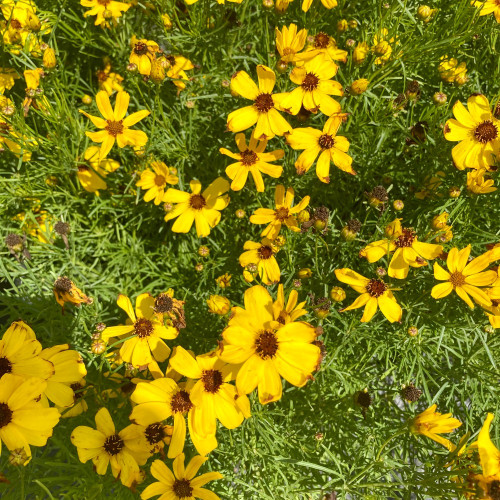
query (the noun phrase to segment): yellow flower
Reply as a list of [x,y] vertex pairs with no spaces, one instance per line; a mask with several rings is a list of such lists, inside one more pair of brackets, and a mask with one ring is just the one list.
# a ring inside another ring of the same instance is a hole
[[280,325],[285,325],[296,320],[308,312],[303,308],[306,303],[305,301],[298,303],[298,293],[296,290],[292,290],[289,295],[287,303],[285,303],[284,285],[279,283],[277,294],[277,298],[273,305],[273,316],[275,321]]
[[269,67],[262,65],[257,65],[257,71],[259,86],[257,86],[245,71],[239,71],[232,76],[231,81],[231,90],[244,98],[254,101],[254,104],[237,110],[230,113],[227,119],[227,128],[232,132],[239,132],[247,129],[257,124],[252,136],[258,139],[270,139],[277,135],[281,136],[285,134],[290,133],[292,129],[288,122],[281,116],[277,109],[279,104],[277,95],[272,95],[276,79],[274,72]]
[[293,188],[288,188],[285,196],[285,187],[282,185],[277,185],[275,192],[275,209],[258,208],[250,218],[250,222],[254,224],[268,224],[261,234],[262,237],[266,237],[273,241],[277,237],[283,224],[295,232],[300,232],[300,227],[296,218],[296,214],[305,209],[309,203],[310,197],[306,195],[297,206],[292,207],[295,192]]
[[104,475],[110,463],[112,473],[115,478],[119,477],[123,485],[130,487],[140,479],[139,465],[144,465],[149,457],[149,450],[140,448],[140,437],[137,426],[130,425],[117,433],[113,421],[107,408],[102,408],[95,414],[96,429],[86,426],[79,426],[74,429],[71,435],[71,441],[77,448],[78,457],[83,464],[92,459],[97,474]]
[[231,305],[229,300],[225,297],[217,295],[210,295],[210,297],[207,301],[207,304],[211,313],[217,314],[222,316],[228,313],[230,309]]
[[410,423],[410,429],[413,434],[425,436],[444,446],[451,451],[456,447],[447,439],[440,436],[440,434],[449,433],[462,425],[460,421],[455,418],[453,418],[451,413],[443,414],[436,412],[437,405],[435,404],[416,416]]
[[220,500],[220,497],[208,490],[201,487],[210,481],[220,479],[224,476],[217,472],[209,472],[195,477],[201,465],[208,459],[200,456],[193,457],[185,469],[184,463],[186,457],[183,453],[176,457],[173,463],[173,469],[174,473],[160,460],[155,460],[151,466],[151,474],[158,482],[153,483],[144,490],[141,495],[141,500],[146,500],[154,496],[161,495],[161,498],[172,500],[197,499],[212,500]]
[[321,182],[330,183],[330,163],[333,162],[335,166],[344,171],[353,175],[356,174],[352,167],[352,158],[347,153],[349,149],[349,142],[345,137],[336,135],[343,118],[341,115],[334,115],[327,120],[322,131],[310,127],[294,129],[292,133],[287,138],[287,142],[293,149],[300,150],[304,150],[300,155],[295,163],[295,166],[299,175],[306,173],[310,168],[319,154],[319,158],[316,166],[316,173]]
[[184,82],[190,80],[185,72],[194,68],[194,66],[192,62],[183,56],[179,55],[169,55],[165,57],[168,62],[169,66],[168,67],[167,76],[172,79],[174,84],[179,90],[183,90],[186,86]]
[[304,61],[310,60],[322,55],[326,60],[346,62],[348,53],[344,50],[339,49],[335,40],[335,39],[324,32],[320,32],[314,36],[311,44],[309,44],[306,50],[296,56],[297,64],[298,66]]
[[264,404],[279,400],[282,395],[282,377],[295,387],[302,387],[310,380],[320,361],[321,355],[319,347],[313,344],[317,334],[314,326],[304,322],[289,322],[283,326],[274,319],[272,297],[264,287],[257,285],[245,291],[244,298],[245,309],[238,307],[233,307],[233,316],[223,334],[224,343],[218,354],[221,360],[233,364],[242,364],[236,378],[236,386],[239,393],[248,394],[258,387],[259,401]]
[[[321,0],[322,5],[327,9],[331,9],[337,6],[338,5],[337,0]],[[303,0],[302,3],[302,9],[305,13],[306,12],[308,11],[311,5],[313,0]]]
[[356,46],[353,52],[353,62],[356,64],[360,64],[365,61],[366,58],[370,50],[369,45],[365,42],[359,42]]
[[460,143],[452,149],[452,158],[457,168],[461,170],[465,168],[488,168],[495,164],[495,158],[500,152],[500,122],[491,111],[488,99],[482,94],[469,96],[466,109],[461,102],[457,101],[453,107],[453,113],[456,119],[451,119],[446,122],[444,129],[444,135],[447,140]]
[[97,76],[99,88],[101,90],[105,90],[110,97],[115,91],[123,91],[124,89],[121,83],[123,81],[123,77],[118,74],[111,71],[111,64],[109,60],[105,60],[105,66],[103,70],[97,71]]
[[116,24],[116,18],[122,17],[122,13],[127,11],[131,5],[129,4],[113,0],[80,0],[80,4],[84,7],[90,8],[91,10],[85,12],[84,17],[96,15],[95,25],[103,25],[103,27],[107,27],[109,20],[112,19]]
[[276,40],[276,47],[281,57],[281,60],[287,63],[294,63],[297,59],[297,55],[304,47],[307,36],[307,29],[302,29],[297,32],[297,25],[292,23],[288,26],[283,26],[281,33],[278,28],[275,28]]
[[142,447],[149,448],[151,455],[159,452],[163,454],[163,447],[170,444],[173,431],[173,426],[165,424],[161,422],[157,422],[144,426],[136,426],[141,436],[142,443]]
[[190,182],[191,194],[176,189],[170,188],[167,191],[164,198],[164,202],[175,204],[175,207],[164,218],[166,222],[178,217],[172,226],[172,231],[180,233],[189,233],[194,221],[198,237],[204,237],[209,235],[212,228],[216,226],[220,221],[221,216],[220,211],[227,207],[229,200],[229,196],[224,194],[229,190],[229,182],[221,177],[219,177],[213,182],[201,193],[201,183],[195,179]]
[[[23,449],[27,457],[31,457],[30,445],[37,446],[44,446],[52,435],[54,426],[58,423],[60,416],[59,411],[54,408],[45,408],[37,400],[46,388],[46,382],[38,378],[25,379],[10,373],[7,373],[0,378],[0,452],[2,441],[9,450]],[[25,465],[30,461],[26,460]]]
[[370,83],[369,80],[363,78],[361,79],[356,80],[351,84],[350,89],[350,90],[353,95],[360,95],[364,93],[367,89]]
[[264,152],[267,145],[267,139],[258,141],[254,136],[251,137],[247,147],[244,133],[240,133],[235,136],[237,146],[240,152],[235,154],[225,148],[219,148],[220,153],[239,161],[230,165],[226,169],[226,175],[232,180],[231,189],[235,191],[239,191],[245,186],[249,173],[251,173],[258,192],[264,192],[265,187],[263,179],[261,174],[264,173],[272,177],[277,178],[281,176],[283,169],[281,166],[273,165],[269,163],[283,158],[285,152],[281,149],[265,153]]
[[217,285],[221,288],[227,288],[231,286],[231,281],[232,275],[228,273],[225,273],[215,279]]
[[0,94],[4,94],[5,90],[9,90],[13,87],[15,83],[15,79],[20,78],[16,71],[12,68],[0,68]]
[[390,44],[394,44],[396,38],[392,37],[387,41],[388,35],[388,31],[386,28],[382,28],[378,34],[374,36],[372,48],[371,49],[377,57],[374,62],[378,65],[382,65],[386,63],[391,57],[393,50],[393,46]]
[[342,87],[338,81],[331,80],[337,72],[338,66],[331,60],[326,58],[322,55],[318,55],[312,59],[305,61],[303,65],[295,67],[290,74],[290,78],[292,82],[299,86],[290,92],[278,95],[280,109],[293,115],[297,115],[302,107],[307,110],[313,113],[320,111],[325,115],[330,116],[341,111],[341,107],[339,103],[332,98],[331,95],[342,96],[343,92]]
[[147,192],[144,195],[144,201],[148,202],[153,200],[155,205],[159,205],[164,200],[165,194],[165,189],[168,184],[174,185],[178,183],[179,178],[171,172],[164,162],[156,161],[152,161],[149,165],[154,171],[147,169],[141,173],[140,180],[135,184]]
[[335,269],[336,278],[340,281],[349,285],[361,295],[349,306],[339,311],[342,312],[362,307],[365,307],[361,322],[367,322],[371,320],[379,308],[385,317],[392,323],[401,321],[402,311],[392,292],[384,281],[380,279],[368,279],[348,268]]
[[32,156],[32,149],[38,144],[35,140],[24,135],[20,135],[17,131],[15,131],[12,125],[0,118],[0,152],[5,151],[4,145],[18,158],[22,158],[23,161],[30,161]]
[[99,190],[107,190],[107,185],[104,179],[108,174],[113,172],[119,168],[120,164],[115,160],[107,158],[101,160],[99,154],[100,148],[97,146],[91,146],[84,152],[84,158],[87,164],[83,163],[79,164],[78,167],[77,176],[84,190],[95,193],[99,197]]
[[68,418],[77,416],[88,410],[88,405],[84,398],[86,381],[82,377],[82,379],[69,385],[73,392],[73,404],[70,408],[64,407],[58,407],[56,406],[61,413],[61,418]]
[[491,270],[483,271],[490,263],[490,256],[488,252],[474,259],[469,264],[468,261],[471,250],[470,243],[467,247],[461,250],[457,248],[452,248],[448,254],[447,261],[448,272],[437,263],[434,263],[434,276],[436,279],[445,282],[434,286],[431,292],[431,296],[436,299],[447,297],[454,289],[458,296],[468,304],[470,308],[474,308],[474,304],[469,296],[470,295],[475,301],[481,305],[491,306],[491,301],[487,294],[480,287],[491,285],[497,278],[497,273]]
[[458,63],[457,58],[450,58],[446,55],[441,57],[441,61],[438,67],[439,72],[442,80],[449,83],[465,83],[467,70],[465,62]]
[[155,360],[161,362],[168,358],[170,354],[170,349],[162,339],[175,339],[179,332],[173,327],[164,325],[158,321],[154,313],[155,299],[148,292],[137,296],[135,311],[129,298],[124,295],[120,294],[117,301],[118,306],[126,312],[130,321],[129,324],[105,328],[100,337],[106,341],[113,337],[131,337],[124,341],[120,349],[120,355],[123,361],[131,364],[136,368],[143,367],[151,363]]
[[141,147],[147,143],[148,137],[143,131],[129,129],[151,113],[147,110],[142,110],[125,117],[129,105],[130,95],[126,92],[118,92],[116,98],[115,108],[113,112],[107,91],[100,91],[96,96],[96,102],[99,110],[104,119],[89,114],[82,110],[78,110],[91,120],[94,125],[102,130],[95,132],[86,132],[86,134],[93,142],[102,143],[100,150],[100,159],[104,159],[110,151],[116,141],[119,148],[122,148],[128,145]]
[[78,306],[83,303],[86,304],[92,304],[93,300],[92,298],[88,297],[67,277],[63,276],[58,278],[54,283],[53,291],[56,301],[63,309],[66,302],[68,302]]
[[268,285],[279,282],[281,274],[278,264],[274,256],[278,250],[268,238],[263,238],[261,243],[250,241],[246,241],[244,245],[245,252],[240,255],[239,262],[242,267],[246,267],[250,264],[257,266],[257,273],[264,284]]
[[136,65],[140,74],[142,75],[149,76],[152,68],[152,62],[156,57],[156,53],[160,50],[158,45],[156,42],[145,39],[138,39],[134,36],[131,41],[133,48],[129,58],[129,63]]
[[373,242],[360,251],[360,257],[364,257],[371,263],[376,262],[385,255],[394,252],[388,270],[389,276],[400,279],[405,279],[409,271],[409,267],[421,267],[428,264],[425,259],[431,260],[437,258],[443,251],[443,246],[418,241],[418,237],[413,229],[401,226],[401,219],[396,219],[390,224],[391,228],[388,235],[390,239],[384,239]]
[[476,7],[481,8],[479,16],[487,15],[493,13],[497,22],[500,23],[500,3],[496,0],[485,0],[487,1],[472,0],[470,4]]
[[166,320],[167,324],[172,326],[179,330],[186,327],[184,308],[185,301],[178,300],[174,296],[174,290],[170,288],[165,292],[160,293],[155,299],[154,309],[155,314],[162,323]]
[[479,169],[474,169],[467,172],[467,188],[471,193],[478,194],[484,194],[493,192],[498,189],[494,186],[494,180],[488,177],[486,168],[477,168]]

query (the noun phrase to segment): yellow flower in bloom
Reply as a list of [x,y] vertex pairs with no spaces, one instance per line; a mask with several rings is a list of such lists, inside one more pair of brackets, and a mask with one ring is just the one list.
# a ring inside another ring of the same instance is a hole
[[448,83],[456,83],[461,84],[465,83],[467,79],[466,75],[467,71],[466,64],[465,62],[458,63],[458,60],[455,58],[450,58],[446,55],[441,57],[441,61],[438,67],[439,72],[442,80]]
[[43,243],[48,243],[53,231],[53,227],[54,217],[44,210],[41,210],[40,206],[37,206],[32,209],[32,213],[30,214],[23,212],[16,215],[14,219],[21,221],[25,227],[25,231]]
[[102,130],[95,132],[86,132],[86,134],[93,142],[102,143],[100,150],[100,159],[104,159],[110,151],[116,141],[119,148],[122,148],[128,145],[135,146],[144,146],[147,142],[148,138],[145,132],[137,130],[132,130],[129,128],[137,123],[150,114],[149,110],[142,110],[125,117],[129,105],[130,95],[126,92],[117,92],[114,112],[111,106],[108,95],[106,91],[100,91],[96,96],[96,101],[98,108],[104,119],[89,114],[82,110],[78,110],[91,120],[94,125]]
[[377,57],[374,62],[378,65],[382,65],[386,63],[390,58],[392,54],[393,50],[392,44],[396,41],[394,37],[392,37],[387,41],[388,35],[388,31],[386,28],[382,28],[378,34],[374,36],[372,48],[371,49]]
[[57,407],[61,414],[61,418],[68,418],[77,416],[88,410],[88,405],[84,398],[85,392],[86,381],[82,377],[82,379],[69,385],[73,391],[73,404],[70,408],[64,407]]
[[107,185],[104,179],[108,174],[113,172],[119,168],[120,164],[115,160],[107,158],[100,160],[100,148],[97,146],[91,146],[84,152],[84,158],[87,163],[78,164],[77,176],[84,190],[95,193],[99,197],[99,190],[107,190]]
[[[337,0],[321,0],[322,5],[327,9],[331,9],[337,6],[338,4]],[[302,9],[305,13],[306,12],[308,11],[311,5],[313,0],[303,0],[302,3]]]
[[500,122],[491,111],[488,99],[483,95],[479,94],[468,97],[467,110],[459,100],[453,105],[453,113],[456,119],[451,119],[446,122],[444,129],[444,135],[447,140],[459,143],[452,150],[453,161],[458,169],[471,168],[488,168],[495,164],[495,159],[500,153]]
[[59,411],[55,408],[45,408],[37,400],[46,388],[46,382],[38,378],[31,378],[27,379],[8,373],[0,377],[0,450],[1,452],[2,441],[9,450],[23,449],[27,457],[31,457],[30,445],[37,446],[44,446],[52,435],[54,426],[58,423],[60,416]]
[[232,275],[228,273],[225,273],[215,279],[217,286],[224,289],[225,288],[229,288],[231,285],[231,281]]
[[307,49],[296,57],[298,66],[302,61],[306,61],[322,55],[326,60],[346,62],[348,53],[344,50],[339,49],[334,38],[323,32],[320,32],[313,37],[313,41],[307,48]]
[[500,3],[496,0],[485,0],[487,1],[472,0],[470,4],[481,9],[479,15],[482,16],[487,15],[493,13],[497,22],[500,23]]
[[0,68],[0,94],[4,94],[5,90],[9,90],[13,87],[15,83],[15,79],[19,79],[19,76],[15,70],[11,68]]
[[155,205],[159,205],[164,200],[166,184],[174,185],[178,183],[179,179],[164,162],[152,161],[149,165],[153,170],[147,169],[141,173],[140,180],[135,184],[147,192],[144,195],[144,201],[148,202],[153,200]]
[[413,434],[425,436],[444,446],[451,451],[454,449],[454,445],[447,439],[442,437],[440,434],[449,433],[462,425],[462,423],[457,419],[452,417],[452,413],[442,414],[436,411],[437,405],[435,404],[416,416],[410,423],[410,429]]
[[334,115],[327,120],[322,131],[315,129],[311,127],[294,129],[292,133],[287,138],[287,142],[293,149],[300,150],[304,150],[300,155],[295,163],[295,166],[299,175],[306,173],[310,168],[319,154],[319,158],[316,166],[316,173],[321,182],[330,183],[330,163],[333,162],[335,166],[344,171],[353,175],[356,174],[352,167],[352,158],[347,153],[349,149],[349,142],[345,137],[336,135],[341,123],[344,118],[340,115]]
[[494,180],[488,177],[486,168],[478,168],[467,172],[467,188],[471,193],[478,194],[484,194],[496,191],[498,189],[494,185]]
[[168,203],[176,204],[172,211],[167,214],[164,219],[167,222],[177,217],[177,219],[172,226],[172,231],[180,233],[189,233],[194,221],[198,237],[204,237],[209,235],[212,228],[216,226],[220,221],[221,216],[220,211],[227,207],[229,200],[229,196],[224,194],[229,190],[229,182],[221,177],[219,177],[213,182],[201,193],[201,183],[195,179],[190,182],[191,194],[175,189],[169,188],[165,194],[164,201]]
[[93,299],[86,296],[68,277],[59,277],[54,283],[53,292],[56,300],[59,305],[64,308],[66,302],[68,302],[78,306],[83,303],[86,304],[93,304]]
[[254,101],[254,104],[237,110],[230,113],[227,119],[227,128],[232,132],[239,132],[247,129],[256,124],[253,136],[257,139],[270,139],[277,135],[281,136],[291,132],[292,128],[286,120],[282,117],[278,111],[279,104],[277,95],[272,95],[276,79],[274,72],[269,67],[262,65],[257,65],[257,72],[259,85],[258,87],[245,71],[239,71],[232,76],[231,81],[231,90],[237,94],[247,99]]
[[80,0],[80,4],[84,7],[90,8],[91,10],[85,12],[83,17],[92,16],[96,16],[95,25],[103,25],[103,27],[107,27],[109,19],[113,19],[115,23],[117,18],[121,17],[123,12],[126,12],[132,6],[129,4],[113,0]]
[[[189,5],[196,3],[199,0],[185,0],[185,3]],[[240,4],[244,0],[227,0],[229,2],[234,3]],[[220,4],[225,4],[225,0],[217,0],[217,3]]]
[[221,360],[233,364],[242,364],[236,378],[236,386],[239,393],[248,394],[258,387],[259,403],[264,404],[279,400],[283,394],[281,376],[294,386],[303,387],[312,377],[312,372],[316,370],[320,362],[321,354],[319,347],[313,344],[317,334],[313,326],[305,322],[289,322],[283,326],[274,319],[272,297],[264,287],[257,285],[245,291],[244,298],[245,309],[238,307],[233,308],[233,316],[223,334],[224,344],[217,353]]
[[349,285],[357,292],[361,295],[349,306],[339,311],[342,312],[362,307],[365,307],[361,322],[367,322],[371,320],[379,308],[384,316],[392,323],[401,321],[402,311],[393,294],[384,281],[380,279],[368,279],[348,268],[335,269],[336,278],[340,281]]
[[296,218],[296,214],[303,210],[309,205],[310,196],[305,196],[300,203],[293,207],[292,206],[295,192],[293,188],[288,188],[285,196],[285,187],[282,185],[277,185],[275,192],[275,209],[258,208],[250,218],[250,222],[254,224],[268,224],[261,234],[262,237],[266,237],[273,241],[276,238],[280,231],[283,224],[295,232],[299,232],[300,228]]
[[273,317],[276,322],[281,325],[285,325],[308,313],[303,307],[307,304],[305,301],[298,303],[298,293],[296,290],[292,290],[289,295],[288,301],[285,301],[284,287],[283,284],[279,284],[277,294],[277,298],[273,305]]
[[388,272],[389,276],[400,279],[405,279],[409,271],[409,267],[421,267],[428,264],[425,259],[431,260],[436,258],[444,251],[441,245],[420,242],[413,228],[401,227],[401,219],[396,219],[389,225],[390,231],[385,230],[390,239],[382,239],[369,244],[359,252],[360,257],[365,257],[371,263],[376,262],[385,255],[394,252],[388,268]]
[[161,423],[162,422],[156,422],[146,426],[139,426],[135,424],[143,442],[142,447],[149,448],[151,455],[159,452],[163,454],[163,447],[170,444],[173,431],[173,426]]
[[140,448],[141,441],[137,426],[130,425],[117,433],[111,416],[107,408],[101,408],[95,415],[96,430],[87,426],[79,426],[74,429],[71,435],[71,441],[77,448],[78,457],[83,464],[92,459],[97,474],[104,475],[110,465],[113,476],[120,479],[123,485],[130,487],[140,479],[139,465],[144,465],[150,455],[148,450]]
[[156,42],[145,39],[138,39],[134,36],[131,41],[133,48],[129,58],[129,62],[136,65],[140,74],[142,75],[149,76],[151,72],[152,62],[156,58],[156,53],[160,50],[158,45]]
[[270,239],[264,237],[260,243],[250,241],[246,241],[244,245],[245,252],[240,255],[239,260],[240,265],[245,268],[250,264],[257,266],[256,272],[264,284],[269,285],[280,281],[281,273],[278,264],[274,255],[279,251]]
[[461,250],[457,248],[452,248],[448,254],[447,261],[448,272],[437,263],[434,263],[434,276],[436,279],[444,282],[434,286],[431,292],[431,296],[436,299],[439,299],[447,296],[454,290],[460,298],[466,302],[470,308],[474,308],[474,304],[469,296],[470,295],[475,301],[481,305],[491,306],[491,301],[487,294],[480,287],[490,286],[498,277],[496,272],[491,270],[484,271],[490,263],[490,254],[488,252],[474,259],[469,264],[468,261],[471,250],[470,244],[465,248]]
[[284,25],[281,31],[276,27],[275,29],[276,41],[276,47],[281,57],[281,60],[287,63],[291,63],[296,62],[298,53],[304,48],[307,36],[307,29],[302,29],[297,32],[297,25],[292,23],[288,27]]
[[331,80],[337,72],[338,66],[332,61],[319,54],[318,56],[305,61],[303,65],[295,67],[290,74],[290,78],[292,82],[299,86],[290,92],[283,94],[279,94],[279,105],[280,109],[294,115],[298,114],[302,107],[313,113],[320,111],[325,115],[330,116],[341,111],[340,104],[331,97],[331,95],[342,96],[343,92],[342,87],[338,81]]
[[168,62],[168,67],[167,76],[172,79],[174,84],[179,90],[183,90],[186,86],[184,82],[190,80],[185,72],[194,68],[194,66],[192,62],[183,56],[179,55],[169,55],[165,57]]
[[123,361],[132,364],[135,368],[144,367],[155,360],[161,362],[168,358],[171,350],[162,339],[173,339],[177,337],[178,330],[170,326],[165,326],[156,318],[154,310],[155,300],[148,292],[137,296],[135,311],[129,298],[124,295],[120,294],[117,301],[117,305],[126,312],[130,322],[129,324],[105,328],[100,337],[106,341],[113,337],[133,337],[124,341],[120,349],[120,355]]
[[235,191],[239,191],[245,186],[249,173],[251,173],[258,192],[264,192],[265,187],[263,179],[261,174],[264,173],[272,177],[277,178],[281,176],[283,169],[281,166],[273,165],[269,163],[283,158],[285,152],[281,149],[265,153],[264,152],[267,145],[267,139],[258,141],[254,136],[251,137],[247,147],[244,133],[240,133],[235,136],[237,146],[240,152],[235,154],[225,148],[219,148],[220,153],[239,161],[230,165],[226,169],[226,175],[232,180],[231,189]]
[[157,495],[161,495],[160,499],[167,500],[183,500],[188,499],[221,500],[215,493],[201,487],[210,481],[224,478],[219,472],[209,472],[195,477],[200,467],[208,459],[201,456],[194,456],[186,467],[184,466],[185,456],[183,453],[176,457],[173,463],[173,472],[160,460],[155,460],[151,466],[150,470],[152,475],[158,482],[153,483],[144,490],[141,495],[141,500],[146,500]]
[[107,95],[112,95],[115,91],[119,92],[125,90],[121,84],[123,77],[118,74],[111,71],[111,64],[109,60],[105,60],[105,66],[103,70],[97,71],[97,76],[99,88],[100,90],[104,90],[109,94]]
[[217,314],[222,316],[228,313],[230,309],[231,305],[229,300],[225,297],[217,295],[210,295],[209,299],[207,300],[207,304],[211,313]]

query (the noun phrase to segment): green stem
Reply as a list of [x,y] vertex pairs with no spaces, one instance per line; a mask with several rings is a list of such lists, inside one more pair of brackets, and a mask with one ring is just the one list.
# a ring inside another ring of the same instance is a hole
[[378,462],[383,451],[387,444],[395,438],[399,436],[408,432],[408,431],[407,427],[403,427],[405,428],[401,429],[393,435],[391,436],[383,443],[376,456],[375,461]]

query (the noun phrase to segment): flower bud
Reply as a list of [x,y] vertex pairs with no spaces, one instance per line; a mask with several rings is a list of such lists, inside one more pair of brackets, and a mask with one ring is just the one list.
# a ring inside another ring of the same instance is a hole
[[341,19],[337,24],[337,31],[341,32],[345,32],[348,28],[348,23],[346,19]]
[[341,302],[346,299],[346,294],[344,289],[338,286],[334,286],[330,291],[330,297],[333,301],[337,302]]
[[355,48],[353,54],[353,62],[356,64],[361,64],[366,58],[368,54],[370,49],[367,43],[365,42],[360,42]]
[[410,326],[408,329],[408,334],[413,337],[417,336],[418,334],[418,328],[415,326]]
[[163,57],[158,59],[154,59],[151,64],[151,71],[149,76],[152,81],[157,84],[161,84],[165,80],[166,76],[164,64],[162,62]]
[[246,217],[246,212],[242,209],[237,209],[235,213],[235,214],[238,219],[242,219]]
[[84,94],[86,95],[82,96],[82,100],[81,98],[83,104],[90,105],[92,102],[92,97],[88,95]]
[[217,295],[211,295],[207,302],[208,307],[210,312],[216,314],[223,316],[229,312],[231,305],[229,300],[225,297]]
[[288,63],[287,62],[283,60],[279,60],[276,66],[276,70],[280,73],[285,73],[288,67]]
[[133,73],[137,72],[138,68],[136,64],[134,63],[129,63],[126,68],[128,72]]
[[304,269],[300,269],[297,274],[297,277],[301,279],[306,279],[311,277],[312,275],[313,274],[311,269],[309,268],[302,268]]
[[202,257],[206,257],[209,255],[210,251],[208,247],[203,245],[204,246],[200,246],[198,250],[198,255]]
[[457,198],[460,196],[461,192],[460,188],[456,186],[452,186],[449,190],[449,194],[450,198]]
[[105,352],[106,348],[106,342],[101,339],[97,339],[92,342],[91,347],[91,352],[96,355],[99,355]]
[[162,21],[164,26],[167,31],[171,30],[173,26],[170,16],[167,14],[163,14],[161,17]]
[[441,106],[445,104],[447,101],[447,95],[442,92],[436,92],[433,96],[433,101],[437,106]]
[[401,200],[396,200],[393,202],[393,206],[394,210],[399,211],[400,211],[404,209],[404,202]]
[[348,21],[348,27],[351,29],[356,29],[358,26],[358,22],[355,20],[353,19]]
[[264,8],[268,9],[272,9],[274,6],[274,0],[263,0],[262,4]]
[[31,459],[27,454],[24,448],[18,448],[12,450],[8,459],[10,465],[15,466],[27,465],[28,463]]
[[304,221],[305,222],[309,221],[310,217],[310,215],[309,211],[305,210],[301,210],[298,214],[297,216],[297,220],[301,225]]
[[354,240],[359,232],[361,228],[361,224],[359,220],[355,219],[351,219],[353,220],[348,221],[347,225],[341,230],[341,235],[344,240],[349,242]]
[[356,80],[351,84],[350,89],[351,94],[356,95],[360,95],[364,93],[368,87],[369,83],[370,83],[369,80],[365,79],[359,79],[357,80]]
[[444,212],[439,215],[434,216],[431,224],[433,229],[442,229],[446,227],[449,214],[446,212]]
[[417,11],[417,15],[420,19],[424,21],[428,19],[431,15],[432,14],[432,10],[429,6],[425,5],[420,5],[422,6],[419,6]]
[[202,263],[197,263],[195,266],[195,271],[199,272],[203,271],[204,267]]

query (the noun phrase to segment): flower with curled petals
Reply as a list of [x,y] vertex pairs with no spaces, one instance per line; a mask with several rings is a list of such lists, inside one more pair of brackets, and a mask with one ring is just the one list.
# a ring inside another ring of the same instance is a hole
[[145,191],[144,197],[144,201],[148,202],[153,201],[155,205],[159,205],[163,201],[167,184],[174,185],[178,183],[179,179],[177,175],[175,175],[176,170],[169,167],[163,162],[157,161],[152,161],[148,164],[151,169],[146,169],[140,174],[140,178],[136,185]]
[[307,314],[307,310],[303,309],[306,303],[305,301],[298,303],[298,294],[297,290],[292,290],[289,295],[287,301],[285,301],[284,285],[279,283],[277,294],[277,298],[273,305],[274,320],[283,326],[295,320],[304,315]]
[[307,36],[307,29],[302,29],[297,32],[297,25],[292,23],[288,26],[283,26],[281,32],[277,27],[275,28],[276,42],[276,47],[281,57],[281,61],[288,63],[294,63],[297,59],[297,55],[304,47]]
[[312,43],[307,47],[305,51],[296,56],[298,66],[303,61],[310,60],[322,54],[326,60],[346,62],[347,60],[348,52],[344,50],[339,49],[335,40],[335,39],[324,32],[320,32],[312,37]]
[[92,16],[96,16],[95,25],[101,25],[104,27],[108,27],[110,18],[116,23],[116,18],[121,17],[123,12],[125,12],[130,8],[131,4],[126,3],[113,0],[80,0],[80,4],[84,7],[90,8],[91,10],[85,12],[83,17]]
[[131,40],[132,51],[129,57],[129,63],[137,66],[138,73],[145,76],[150,76],[153,62],[156,60],[156,53],[160,51],[158,44],[154,41],[145,39],[138,39],[134,36]]

